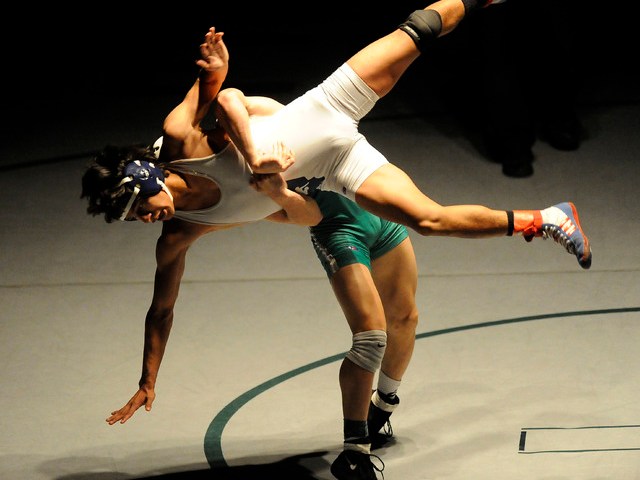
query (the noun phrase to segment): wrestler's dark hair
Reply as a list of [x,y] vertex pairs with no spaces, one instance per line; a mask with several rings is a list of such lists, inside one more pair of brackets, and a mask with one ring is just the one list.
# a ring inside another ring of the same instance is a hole
[[127,165],[134,160],[145,160],[151,162],[157,162],[153,146],[135,145],[121,147],[108,145],[93,158],[82,178],[82,192],[80,198],[87,198],[88,202],[87,213],[94,216],[104,214],[104,218],[107,223],[111,223],[119,219],[131,195],[131,191],[124,186],[119,184],[124,177],[123,173]]

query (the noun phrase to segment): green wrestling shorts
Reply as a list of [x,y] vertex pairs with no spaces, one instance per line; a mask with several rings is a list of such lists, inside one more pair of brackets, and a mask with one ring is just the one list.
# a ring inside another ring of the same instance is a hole
[[405,226],[379,218],[363,209],[354,202],[339,194],[332,192],[318,190],[313,195],[323,214],[323,220],[317,225],[310,228],[311,242],[329,278],[342,267],[356,263],[364,264],[371,270],[371,261],[382,256],[400,244],[408,235],[408,231]]

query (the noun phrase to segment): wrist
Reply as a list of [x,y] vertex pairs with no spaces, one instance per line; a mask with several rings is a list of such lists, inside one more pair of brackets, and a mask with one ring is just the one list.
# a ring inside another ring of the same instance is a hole
[[201,82],[206,84],[217,83],[221,81],[221,76],[220,72],[222,69],[222,67],[214,70],[209,70],[201,69],[199,74],[199,78]]
[[143,375],[140,379],[138,384],[140,389],[154,389],[155,387],[155,377],[152,378],[148,375]]

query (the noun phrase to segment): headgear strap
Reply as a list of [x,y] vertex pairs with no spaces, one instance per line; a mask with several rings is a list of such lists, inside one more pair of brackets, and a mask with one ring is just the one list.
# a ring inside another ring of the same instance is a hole
[[163,190],[173,199],[172,195],[164,182],[165,177],[161,169],[157,167],[152,163],[144,160],[135,160],[126,165],[124,173],[125,177],[119,182],[118,186],[124,186],[132,191],[131,196],[119,220],[124,221],[138,195],[144,198],[155,195]]

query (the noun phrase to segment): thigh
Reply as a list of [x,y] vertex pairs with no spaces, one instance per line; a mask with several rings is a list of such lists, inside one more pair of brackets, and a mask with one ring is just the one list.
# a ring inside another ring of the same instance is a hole
[[372,276],[385,311],[387,321],[391,322],[396,318],[404,318],[412,313],[416,309],[415,296],[417,288],[417,267],[415,255],[410,238],[406,238],[398,246],[372,262]]
[[419,232],[421,221],[437,218],[442,207],[423,193],[406,173],[395,165],[389,163],[381,166],[367,177],[356,192],[356,201],[362,208],[383,218],[402,224]]
[[352,333],[375,329],[386,330],[386,321],[381,299],[378,293],[369,268],[361,263],[355,263],[340,268],[331,277],[331,286],[346,318]]
[[358,76],[380,97],[385,96],[395,85],[413,61],[417,59],[420,54],[411,38],[405,33],[399,30],[395,30],[365,47],[353,56],[347,62]]

